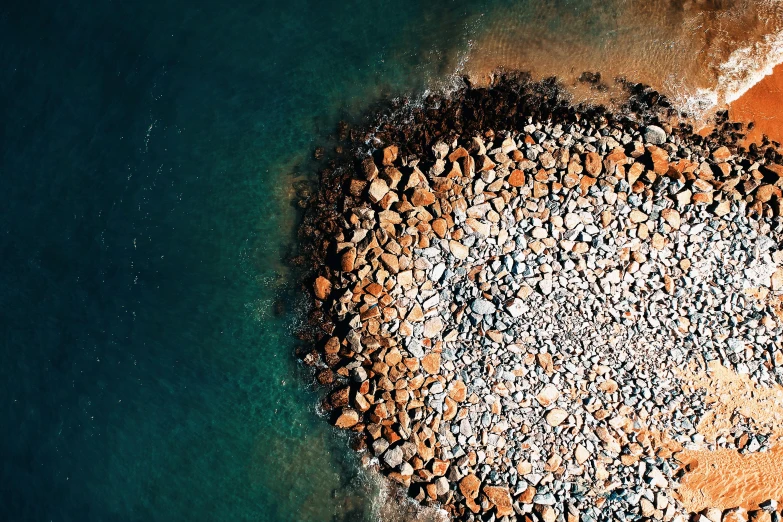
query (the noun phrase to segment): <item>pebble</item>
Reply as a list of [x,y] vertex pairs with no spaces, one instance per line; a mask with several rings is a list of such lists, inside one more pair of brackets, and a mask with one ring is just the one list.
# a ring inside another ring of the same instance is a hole
[[[523,128],[437,142],[424,157],[400,156],[398,148],[385,147],[379,165],[365,159],[358,174],[367,207],[347,208],[334,244],[339,277],[317,277],[312,290],[338,324],[321,352],[310,352],[306,363],[329,370],[335,391],[327,399],[336,426],[363,434],[381,469],[422,501],[442,503],[460,520],[506,520],[533,511],[545,521],[603,520],[615,513],[626,521],[648,516],[671,521],[686,514],[671,490],[677,480],[672,456],[678,448],[730,448],[745,434],[746,451],[764,451],[769,443],[741,422],[719,440],[709,440],[697,429],[711,408],[698,393],[683,393],[681,370],[713,360],[767,385],[783,383],[783,326],[769,300],[783,298],[783,227],[778,187],[771,177],[783,167],[750,163],[730,149],[691,144],[653,124],[638,130],[580,122],[567,126],[531,122]],[[665,433],[672,437],[661,445],[640,434]]]

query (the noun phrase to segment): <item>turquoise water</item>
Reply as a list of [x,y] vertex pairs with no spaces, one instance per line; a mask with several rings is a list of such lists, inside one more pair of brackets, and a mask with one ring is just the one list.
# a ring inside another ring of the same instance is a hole
[[[292,0],[285,2],[235,2],[231,7],[199,2],[100,2],[79,6],[49,0],[0,6],[0,187],[4,197],[0,212],[0,400],[3,415],[0,520],[19,521],[286,521],[371,520],[381,518],[378,482],[360,467],[346,440],[317,415],[318,392],[293,356],[304,303],[286,263],[295,234],[294,180],[313,178],[313,148],[326,143],[340,119],[361,123],[362,112],[379,100],[447,88],[469,50],[509,17],[504,3],[447,1],[315,2]],[[556,1],[554,8],[580,14],[589,2]],[[542,2],[519,2],[512,14],[540,12]],[[502,50],[513,48],[514,32],[502,32]]]
[[255,521],[372,519],[377,487],[341,438],[316,414],[317,394],[294,357],[294,333],[302,305],[284,258],[294,237],[291,181],[311,171],[311,154],[342,118],[352,119],[381,97],[417,93],[454,69],[476,15],[454,4],[338,2],[333,5],[295,0],[287,2],[240,2],[231,7],[197,2],[100,2],[79,7],[56,1],[0,6],[0,115],[0,184],[4,195],[0,221],[0,320],[2,335],[0,385],[3,416],[0,519],[18,521],[166,520]]

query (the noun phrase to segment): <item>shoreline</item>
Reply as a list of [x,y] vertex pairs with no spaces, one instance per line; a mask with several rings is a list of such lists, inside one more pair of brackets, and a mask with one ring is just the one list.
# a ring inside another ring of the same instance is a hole
[[[628,379],[650,378],[610,364],[582,388],[568,390],[559,376],[571,362],[558,350],[540,350],[549,340],[508,334],[530,317],[545,325],[552,317],[535,315],[572,290],[557,272],[605,282],[610,290],[648,265],[662,274],[659,293],[687,300],[690,258],[670,268],[660,252],[681,256],[673,247],[699,213],[758,223],[776,222],[781,212],[778,168],[763,164],[782,159],[771,147],[736,156],[743,135],[729,124],[701,138],[686,125],[673,129],[664,123],[672,116],[666,99],[650,89],[629,84],[628,116],[616,116],[599,107],[571,107],[556,83],[533,83],[524,75],[499,76],[490,89],[463,89],[450,98],[431,97],[422,109],[397,108],[397,117],[386,117],[375,132],[346,131],[344,152],[322,173],[320,190],[311,197],[300,233],[305,250],[297,260],[316,272],[306,286],[316,295],[308,329],[300,334],[308,346],[299,353],[307,365],[317,368],[317,380],[332,390],[322,405],[337,426],[357,433],[353,445],[368,463],[375,458],[381,470],[423,504],[441,505],[457,520],[472,520],[481,512],[503,517],[536,515],[546,521],[583,512],[596,518],[603,509],[675,516],[676,495],[666,489],[674,477],[657,463],[640,477],[658,484],[653,500],[630,507],[626,499],[608,501],[597,489],[576,495],[555,486],[563,475],[576,472],[603,481],[617,476],[630,489],[641,487],[624,469],[646,459],[670,459],[694,432],[676,432],[673,421],[626,409],[614,396]],[[628,234],[633,254],[593,269],[581,264],[592,255],[592,238]],[[625,334],[644,314],[609,306],[599,314]],[[555,432],[570,441],[567,450],[542,454],[514,440],[522,426],[535,447],[552,445]],[[570,332],[595,326],[569,308],[575,322],[551,327],[567,346]],[[581,407],[572,398],[600,396],[607,414]],[[484,365],[512,367],[499,374],[474,368],[475,356],[487,349]],[[662,363],[672,346],[651,346],[649,360]],[[538,272],[527,273],[530,262],[511,259],[521,249],[534,259]],[[586,422],[592,426],[587,439],[565,436]],[[678,397],[673,376],[665,389],[650,381],[649,388]],[[660,194],[661,187],[677,187],[677,197]],[[562,215],[558,207],[568,201],[577,207]],[[614,262],[626,263],[622,271],[609,269]],[[534,415],[523,425],[514,415]],[[514,296],[500,289],[511,283]],[[483,337],[482,348],[470,344]]]
[[772,74],[768,75],[763,78],[740,97],[729,105],[729,114],[732,119],[746,124],[753,122],[753,127],[748,133],[744,142],[747,147],[752,143],[761,144],[765,135],[771,140],[779,143],[783,143],[783,63],[774,67]]

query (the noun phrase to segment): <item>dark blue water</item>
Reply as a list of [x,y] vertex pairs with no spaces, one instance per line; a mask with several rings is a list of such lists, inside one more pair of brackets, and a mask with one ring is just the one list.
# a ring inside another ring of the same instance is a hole
[[294,236],[293,181],[310,172],[312,151],[342,118],[354,119],[381,97],[419,93],[450,76],[481,12],[452,2],[288,2],[235,2],[232,7],[196,2],[12,2],[0,7],[0,282],[0,453],[0,521],[359,520],[373,518],[375,487],[345,443],[315,412],[317,395],[292,355],[301,308],[284,255]]

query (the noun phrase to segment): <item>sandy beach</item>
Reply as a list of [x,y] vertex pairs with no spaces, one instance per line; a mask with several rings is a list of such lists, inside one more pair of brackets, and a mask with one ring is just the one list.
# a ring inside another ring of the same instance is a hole
[[770,140],[777,141],[783,141],[783,117],[781,111],[783,103],[783,64],[775,67],[773,73],[761,80],[736,101],[731,104],[729,112],[731,120],[754,123],[754,127],[747,136],[746,142],[760,142],[763,135],[767,135]]

